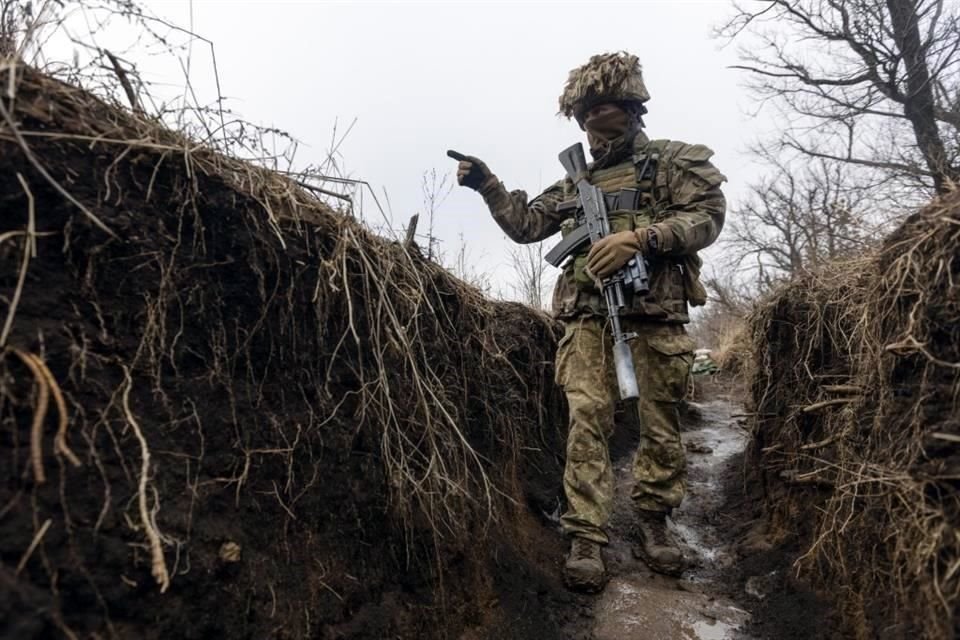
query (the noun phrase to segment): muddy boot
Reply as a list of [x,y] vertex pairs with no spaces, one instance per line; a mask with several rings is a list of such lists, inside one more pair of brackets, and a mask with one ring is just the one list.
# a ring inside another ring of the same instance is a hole
[[564,577],[567,587],[575,591],[594,593],[601,591],[605,585],[607,577],[599,543],[580,537],[573,537],[569,554],[564,567]]
[[666,513],[644,510],[640,510],[638,516],[638,543],[633,546],[633,553],[635,557],[644,561],[650,569],[656,572],[672,576],[679,577],[686,567],[686,563],[681,546],[667,525],[666,518]]

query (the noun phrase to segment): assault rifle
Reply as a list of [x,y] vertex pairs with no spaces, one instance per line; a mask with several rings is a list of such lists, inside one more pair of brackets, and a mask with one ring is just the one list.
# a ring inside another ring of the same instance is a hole
[[[613,334],[613,348],[614,362],[621,399],[626,400],[639,398],[639,392],[632,355],[628,343],[637,334],[624,332],[621,325],[621,314],[626,305],[625,291],[630,290],[635,295],[646,295],[649,291],[649,279],[646,262],[639,252],[616,273],[600,282]],[[556,247],[545,257],[553,266],[557,266],[584,245],[588,238],[591,245],[611,233],[606,202],[602,189],[587,182],[587,166],[582,144],[578,143],[561,152],[558,157],[577,189],[580,211],[577,216],[578,226]]]

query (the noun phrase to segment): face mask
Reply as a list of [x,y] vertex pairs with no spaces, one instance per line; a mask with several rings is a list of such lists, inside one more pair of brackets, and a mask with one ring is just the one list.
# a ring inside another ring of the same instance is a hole
[[591,140],[591,146],[594,139],[600,142],[609,142],[624,135],[632,126],[632,118],[626,111],[617,108],[598,116],[589,116],[583,121],[583,126]]
[[611,142],[621,138],[635,127],[634,121],[630,114],[621,109],[617,108],[596,116],[589,116],[583,121],[582,126],[586,131],[591,154],[596,161],[607,154]]

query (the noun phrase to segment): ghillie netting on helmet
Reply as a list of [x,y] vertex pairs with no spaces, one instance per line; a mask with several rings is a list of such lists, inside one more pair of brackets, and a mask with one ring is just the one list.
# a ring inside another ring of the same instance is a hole
[[798,280],[780,290],[753,316],[755,372],[752,390],[756,413],[753,448],[754,466],[761,468],[770,510],[780,531],[797,534],[808,544],[795,569],[827,590],[839,604],[844,618],[859,638],[892,637],[953,638],[960,628],[960,361],[960,194],[953,192],[910,217],[876,252]]
[[[0,66],[0,288],[0,470],[0,635],[87,637],[434,637],[475,622],[491,580],[489,533],[513,531],[529,500],[547,511],[559,484],[564,416],[552,379],[555,328],[549,317],[518,304],[492,302],[405,243],[380,238],[346,212],[333,210],[305,181],[223,153],[145,113],[142,100],[124,108],[105,91],[94,92],[52,77],[10,56]],[[231,133],[211,127],[219,140]]]
[[603,101],[629,101],[641,104],[651,99],[643,80],[641,65],[637,56],[625,52],[594,54],[587,63],[570,71],[562,93],[559,99],[559,113],[568,118],[575,117],[579,120],[583,111]]

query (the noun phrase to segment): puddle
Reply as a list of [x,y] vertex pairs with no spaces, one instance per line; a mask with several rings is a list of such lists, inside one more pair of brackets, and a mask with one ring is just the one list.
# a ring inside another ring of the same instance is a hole
[[697,622],[692,626],[698,640],[731,640],[736,637],[734,634],[738,627],[736,626],[717,621],[715,622]]
[[701,561],[709,564],[716,562],[720,554],[718,550],[715,546],[707,544],[702,538],[698,530],[685,524],[678,522],[674,522],[674,528],[680,535],[695,557]]

